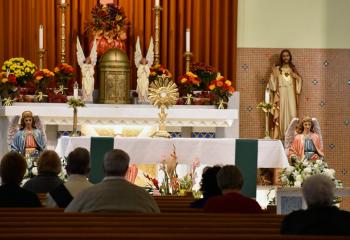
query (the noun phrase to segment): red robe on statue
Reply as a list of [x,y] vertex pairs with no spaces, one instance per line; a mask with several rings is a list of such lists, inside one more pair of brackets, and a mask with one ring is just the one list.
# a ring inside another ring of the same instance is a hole
[[[296,156],[299,160],[303,160],[304,159],[304,155],[305,137],[303,134],[297,134],[295,137],[293,142],[288,152],[288,156],[289,160],[292,156]],[[321,157],[325,156],[324,155],[323,147],[321,143],[321,140],[318,134],[314,133],[312,133],[309,135],[317,151],[317,154]]]

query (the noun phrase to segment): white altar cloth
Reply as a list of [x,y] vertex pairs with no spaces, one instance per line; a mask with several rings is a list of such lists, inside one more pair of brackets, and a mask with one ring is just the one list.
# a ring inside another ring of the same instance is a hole
[[[217,164],[235,164],[235,145],[236,139],[229,138],[221,139],[187,138],[174,138],[170,139],[150,138],[124,138],[118,137],[114,139],[114,148],[122,149],[130,155],[131,163],[135,164],[150,163],[159,163],[163,156],[169,156],[172,151],[174,145],[176,149],[179,164],[191,164],[195,159],[199,159],[202,164],[214,165]],[[285,153],[282,143],[278,140],[263,140],[258,140],[258,168],[284,168],[289,166],[288,160]],[[91,137],[61,137],[58,141],[56,151],[61,157],[66,156],[73,150],[78,147],[83,147],[90,150]]]

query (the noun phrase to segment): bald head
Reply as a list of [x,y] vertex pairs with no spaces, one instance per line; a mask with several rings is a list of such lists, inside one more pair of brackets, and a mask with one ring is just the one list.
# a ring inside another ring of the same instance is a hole
[[106,153],[104,157],[103,167],[105,174],[105,176],[115,176],[124,177],[126,174],[129,166],[130,158],[128,154],[122,150],[118,149],[114,149]]

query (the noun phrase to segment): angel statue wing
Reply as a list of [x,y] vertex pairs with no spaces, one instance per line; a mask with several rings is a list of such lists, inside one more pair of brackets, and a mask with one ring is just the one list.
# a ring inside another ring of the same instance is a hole
[[154,47],[153,38],[151,37],[149,46],[148,51],[146,56],[147,64],[150,68],[153,64],[154,60]]
[[97,59],[97,45],[96,36],[94,39],[93,46],[90,53],[91,64],[94,66],[96,65]]
[[312,118],[314,132],[319,135],[321,144],[322,147],[323,145],[323,139],[321,130],[320,125],[317,119],[318,118]]
[[82,67],[85,61],[85,56],[79,40],[79,37],[77,37],[77,42],[76,46],[77,50],[77,60],[80,67]]
[[20,117],[21,116],[17,115],[13,117],[10,121],[8,130],[7,139],[8,146],[10,146],[13,140],[16,133],[18,132],[19,128],[19,121]]
[[299,122],[299,119],[297,118],[293,118],[290,123],[285,134],[285,150],[288,156],[288,151],[294,140],[296,133],[296,128]]
[[140,64],[140,62],[143,56],[142,55],[141,47],[140,44],[140,40],[138,36],[137,39],[135,49],[135,57],[134,55],[135,64],[136,68],[138,68]]
[[40,130],[42,134],[42,138],[45,145],[46,147],[47,143],[47,138],[45,128],[45,126],[40,119],[41,118],[37,115],[34,115],[33,117],[34,119],[36,128]]

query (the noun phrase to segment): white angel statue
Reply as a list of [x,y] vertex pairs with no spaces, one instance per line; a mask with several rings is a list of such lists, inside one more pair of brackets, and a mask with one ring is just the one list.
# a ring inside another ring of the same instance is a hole
[[79,65],[81,69],[82,77],[82,99],[87,102],[92,102],[93,100],[92,95],[94,88],[94,68],[96,64],[97,60],[97,49],[96,38],[94,39],[93,46],[90,53],[90,56],[85,58],[85,56],[78,37],[77,38],[77,60]]
[[323,159],[324,155],[323,146],[323,141],[320,126],[318,120],[315,118],[306,117],[300,122],[298,118],[293,118],[285,134],[285,146],[286,152],[288,156],[292,163],[299,160],[300,161],[305,159],[310,160],[314,160]]
[[140,40],[138,36],[136,44],[135,57],[135,64],[137,68],[137,90],[139,102],[144,103],[148,102],[148,94],[149,82],[150,68],[153,64],[154,58],[154,48],[153,39],[151,36],[150,44],[147,53],[146,58],[143,57],[140,44]]

